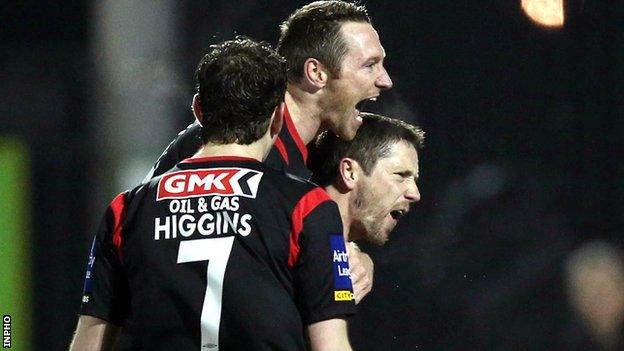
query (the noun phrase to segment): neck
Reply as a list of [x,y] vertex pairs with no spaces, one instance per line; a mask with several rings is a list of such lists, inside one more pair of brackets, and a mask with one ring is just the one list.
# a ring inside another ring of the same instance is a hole
[[320,111],[315,101],[316,97],[312,94],[301,89],[295,85],[289,84],[288,89],[285,95],[285,101],[291,118],[300,137],[306,145],[314,139],[318,133],[321,125]]
[[265,140],[267,138],[263,138],[249,145],[231,144],[221,144],[205,143],[193,157],[194,158],[210,157],[229,156],[245,157],[255,159],[262,162],[268,154],[272,143]]
[[329,185],[324,188],[330,197],[338,206],[342,222],[343,227],[343,231],[344,237],[346,241],[352,241],[357,239],[356,235],[350,230],[351,216],[349,202],[349,193],[344,193],[342,192],[332,185]]

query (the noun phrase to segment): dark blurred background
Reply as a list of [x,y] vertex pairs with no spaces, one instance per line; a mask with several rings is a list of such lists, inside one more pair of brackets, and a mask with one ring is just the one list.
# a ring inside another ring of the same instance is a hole
[[[423,196],[384,247],[365,247],[376,263],[375,287],[351,323],[352,344],[361,350],[621,350],[622,313],[613,313],[611,328],[592,327],[591,320],[607,313],[584,314],[573,297],[575,267],[599,267],[611,251],[619,261],[624,209],[620,140],[623,135],[624,11],[619,1],[567,1],[564,8],[565,24],[558,28],[541,27],[522,11],[520,0],[474,1],[370,1],[365,1],[387,53],[387,68],[395,84],[371,110],[420,124],[427,133],[427,144],[421,155],[420,189]],[[174,135],[192,121],[190,110],[194,67],[210,44],[241,34],[276,43],[279,23],[306,1],[85,1],[59,2],[24,0],[0,2],[0,184],[1,312],[13,316],[13,348],[19,350],[66,350],[76,323],[89,242],[104,207],[115,194],[138,183]],[[624,284],[616,274],[581,274],[605,278],[602,283],[584,283],[580,286],[606,286],[601,293],[583,293],[605,310],[618,312],[624,303]],[[592,249],[598,241],[613,251]],[[578,252],[594,259],[572,260]]]

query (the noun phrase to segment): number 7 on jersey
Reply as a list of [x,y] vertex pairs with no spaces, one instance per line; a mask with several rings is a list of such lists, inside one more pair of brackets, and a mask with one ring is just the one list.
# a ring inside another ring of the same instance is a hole
[[219,328],[221,316],[223,283],[226,268],[234,241],[234,236],[222,237],[192,240],[181,241],[178,252],[177,263],[183,263],[203,261],[208,261],[207,270],[207,285],[202,309],[200,325],[201,333],[201,350],[218,351],[218,346]]

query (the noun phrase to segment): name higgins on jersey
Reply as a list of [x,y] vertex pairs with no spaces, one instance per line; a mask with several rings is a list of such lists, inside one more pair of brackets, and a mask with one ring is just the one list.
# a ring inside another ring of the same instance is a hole
[[250,213],[240,213],[240,197],[255,198],[263,173],[255,170],[240,168],[216,168],[212,169],[197,169],[174,172],[165,175],[159,180],[157,196],[157,201],[168,201],[169,215],[155,218],[154,227],[154,240],[173,239],[179,237],[189,237],[195,233],[205,236],[212,235],[235,234],[246,236],[250,234],[252,217]]

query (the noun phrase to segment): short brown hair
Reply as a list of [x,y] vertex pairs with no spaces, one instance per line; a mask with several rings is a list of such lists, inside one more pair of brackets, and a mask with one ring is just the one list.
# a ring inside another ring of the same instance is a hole
[[316,1],[304,6],[292,13],[286,21],[280,25],[281,33],[276,50],[287,60],[288,81],[295,82],[300,80],[303,74],[303,64],[309,58],[315,58],[324,64],[334,76],[339,76],[341,62],[347,51],[346,43],[340,31],[342,24],[346,22],[356,22],[371,23],[366,7],[353,3],[334,0],[330,1]]
[[245,145],[249,144],[261,138],[267,131],[273,111],[284,97],[287,82],[285,60],[280,56],[266,43],[259,43],[244,37],[237,37],[236,39],[211,46],[212,51],[204,56],[198,66],[196,73],[197,89],[203,115],[202,122],[202,141],[222,144],[235,143]]
[[370,113],[361,113],[363,122],[352,141],[345,141],[330,131],[326,131],[319,135],[310,151],[308,159],[308,166],[313,173],[312,181],[319,185],[324,186],[331,184],[337,177],[340,160],[344,158],[350,158],[358,162],[366,174],[370,174],[379,159],[389,156],[393,144],[402,141],[409,143],[417,150],[421,149],[424,145],[424,133],[421,128],[400,120]]

